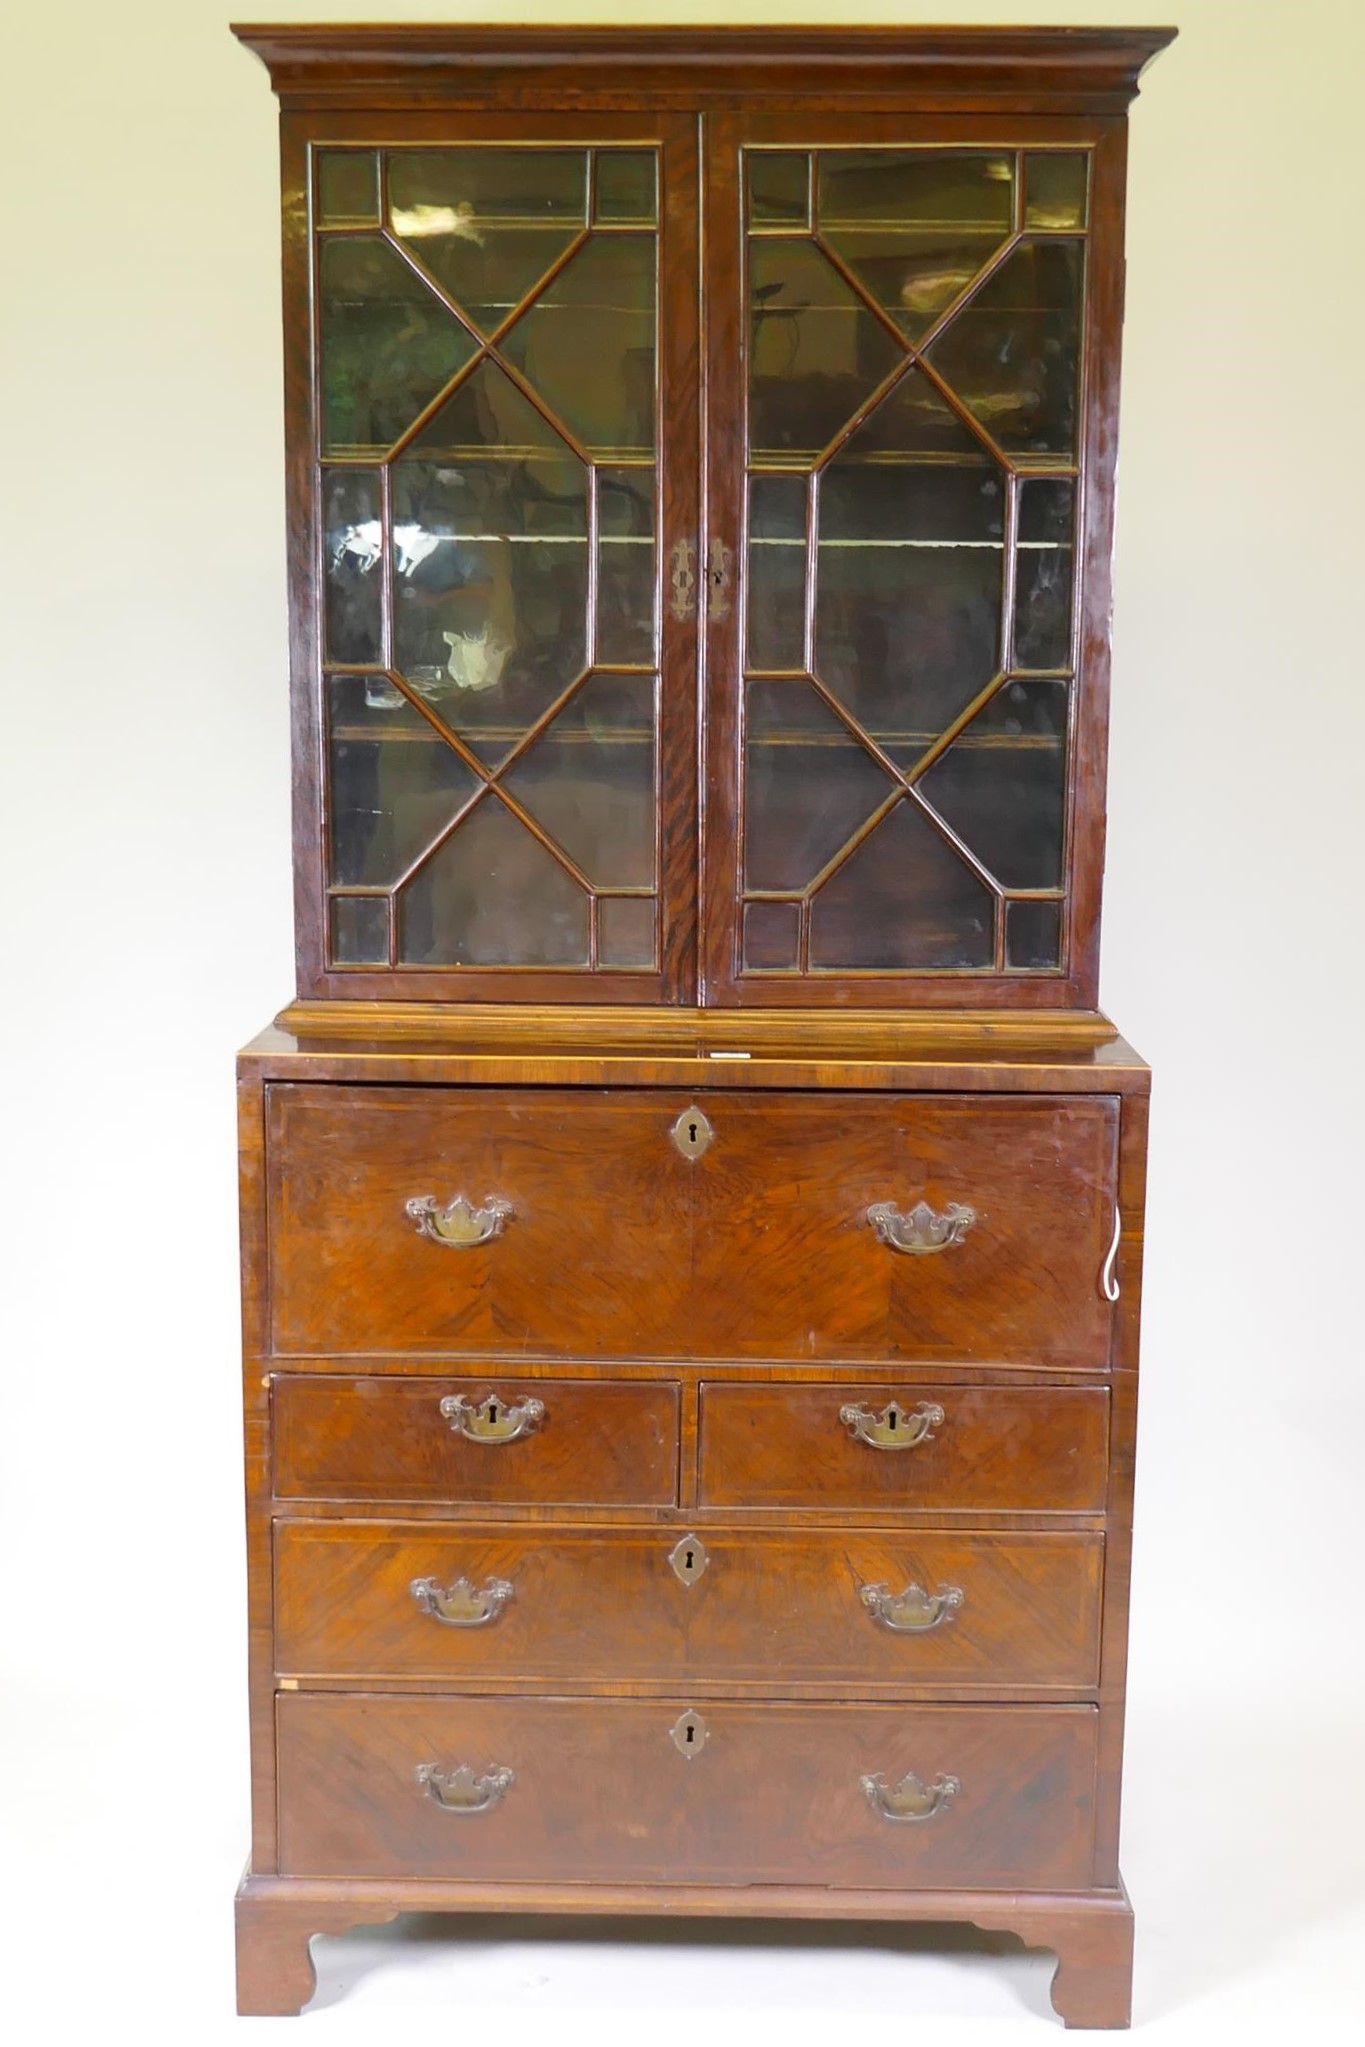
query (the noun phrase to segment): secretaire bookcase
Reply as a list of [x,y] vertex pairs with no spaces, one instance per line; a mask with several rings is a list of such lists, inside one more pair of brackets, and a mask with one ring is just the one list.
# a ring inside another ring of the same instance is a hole
[[309,1936],[417,1909],[968,1920],[1058,1952],[1054,2003],[1072,2025],[1127,2021],[1133,1925],[1117,1862],[1148,1073],[1097,1008],[1127,105],[1167,30],[641,31],[267,26],[236,31],[266,61],[283,107],[284,310],[298,994],[240,1060],[254,1846],[238,1900],[240,2009],[297,2012],[313,1989]]

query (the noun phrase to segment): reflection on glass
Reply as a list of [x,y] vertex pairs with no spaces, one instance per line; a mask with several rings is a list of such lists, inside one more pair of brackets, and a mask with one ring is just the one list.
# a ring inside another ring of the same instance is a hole
[[328,684],[328,763],[329,881],[334,885],[384,886],[395,882],[475,793],[479,779],[415,708],[400,696],[394,707],[378,707],[368,698],[366,677],[330,677]]
[[1020,487],[1019,536],[1016,576],[1014,666],[1022,668],[1062,668],[1070,665],[1073,574],[1073,524],[1075,485],[1071,479],[1026,480]]
[[484,797],[399,895],[399,956],[401,963],[466,966],[586,966],[588,961],[588,897],[551,854],[492,793]]
[[322,355],[322,433],[324,453],[386,451],[474,352],[475,342],[390,244],[375,235],[324,239],[319,254]]
[[439,710],[443,721],[490,763],[496,762],[582,671],[586,657],[588,471],[503,372],[485,360],[467,377],[394,466],[394,629],[396,666]]
[[653,150],[603,150],[598,153],[596,175],[595,220],[602,223],[653,225],[656,219],[657,158]]
[[656,965],[656,933],[657,911],[655,898],[618,898],[604,897],[598,903],[598,962],[602,968],[649,969]]
[[655,678],[597,674],[591,677],[506,775],[504,786],[597,888],[653,887],[655,880],[654,841],[654,748]]
[[811,911],[811,967],[817,970],[990,969],[994,956],[994,897],[909,799],[901,802],[876,828],[814,898]]
[[1009,156],[863,150],[854,152],[821,152],[819,159],[819,220],[821,234],[910,339],[918,341],[942,312],[956,299],[1005,240],[1014,223],[1013,159]]
[[753,462],[808,465],[823,451],[903,356],[896,342],[817,248],[807,240],[778,238],[751,239],[749,246],[751,343],[749,377],[749,445]]
[[332,899],[330,907],[330,956],[333,965],[382,965],[388,962],[389,903],[387,898],[339,897]]
[[1060,965],[1062,928],[1060,902],[1017,901],[1007,904],[1005,932],[1006,966],[1013,969],[1055,969]]
[[795,970],[798,964],[799,906],[791,902],[751,901],[745,906],[743,929],[743,965],[746,970]]
[[773,890],[799,889],[810,883],[894,789],[889,776],[821,701],[808,683],[755,680],[747,684],[745,755],[745,882],[748,889]]
[[1065,819],[1066,743],[1069,685],[1064,681],[1008,681],[919,782],[922,793],[1004,888],[1053,888],[1061,885]]
[[387,160],[390,226],[485,334],[500,325],[570,245],[586,223],[587,157],[585,150],[519,150],[459,148],[392,152]]
[[803,669],[805,662],[804,634],[805,618],[807,482],[803,475],[769,475],[752,476],[749,483],[747,594],[747,665],[753,669]]
[[596,632],[596,658],[603,663],[652,665],[656,659],[655,471],[651,468],[599,468],[595,470],[598,520],[598,566]]
[[325,565],[325,659],[342,664],[378,664],[382,657],[382,597],[380,568],[382,541],[380,484],[378,473],[354,469],[324,470],[322,482],[323,538]]
[[1061,239],[1020,244],[953,318],[926,355],[972,414],[1008,454],[1071,457],[1075,448],[1080,348],[1080,301],[1084,243],[1078,240]]
[[581,248],[503,339],[503,353],[534,387],[541,400],[590,453],[604,457],[653,453],[655,443],[656,237],[651,234],[616,233],[594,236]]
[[377,162],[373,151],[323,151],[316,157],[316,212],[319,223],[326,226],[351,225],[375,225],[379,224]]
[[755,227],[790,226],[804,229],[809,227],[810,158],[804,153],[755,151],[746,153],[749,223]]
[[1084,153],[1030,153],[1026,159],[1026,203],[1025,224],[1028,228],[1052,230],[1079,229],[1085,227],[1088,159]]

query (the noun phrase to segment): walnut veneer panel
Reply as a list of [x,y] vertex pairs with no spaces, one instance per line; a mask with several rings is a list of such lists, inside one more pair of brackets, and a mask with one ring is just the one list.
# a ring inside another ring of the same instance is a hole
[[[706,1739],[692,1755],[680,1754],[670,1735],[688,1700],[463,1699],[287,1694],[277,1701],[282,1872],[297,1875],[479,1877],[805,1883],[908,1887],[962,1884],[1061,1890],[1090,1882],[1096,1713],[1088,1706],[936,1707],[706,1703]],[[860,1779],[875,1774],[895,1788],[911,1771],[927,1785],[940,1777],[957,1779],[961,1789],[944,1809],[919,1824],[887,1820],[874,1809]],[[417,1777],[424,1764],[449,1773],[463,1763],[481,1775],[501,1765],[514,1777],[488,1811],[456,1814],[443,1809]]]
[[[491,1367],[485,1379],[278,1375],[273,1389],[275,1492],[281,1498],[402,1502],[478,1502],[622,1505],[668,1504],[676,1498],[679,1424],[679,1388],[669,1383],[521,1379]],[[508,1405],[535,1398],[544,1411],[534,1430],[505,1442],[472,1442],[454,1430],[440,1411],[443,1397],[463,1394],[472,1399],[491,1392]]]
[[[705,1504],[724,1507],[989,1509],[1000,1511],[1100,1512],[1105,1506],[1110,1395],[1107,1388],[932,1385],[888,1380],[855,1385],[704,1383],[701,1392],[699,1497]],[[909,1448],[879,1449],[858,1437],[840,1417],[847,1407],[861,1407],[880,1417],[893,1401],[910,1415],[937,1407],[942,1413]]]
[[[667,1138],[684,1100],[623,1092],[270,1086],[267,1124],[274,1346],[284,1352],[533,1350],[583,1356],[675,1353],[685,1327],[690,1279],[689,1233],[690,1167]],[[444,1205],[461,1195],[477,1206],[491,1196],[509,1201],[512,1211],[495,1240],[469,1249],[442,1245],[423,1235],[404,1209],[408,1199],[429,1194]]]
[[[1113,1228],[1118,1116],[1114,1097],[983,1100],[974,1096],[791,1095],[702,1098],[716,1132],[697,1168],[692,1346],[698,1356],[808,1359],[910,1358],[1103,1368],[1109,1359],[1111,1312],[1098,1285]],[[870,1205],[890,1201],[903,1212],[923,1200],[940,1213],[952,1202],[972,1208],[976,1217],[961,1242],[927,1255],[899,1254],[878,1241],[866,1217]]]
[[[279,1522],[275,1534],[276,1662],[281,1674],[381,1680],[395,1676],[469,1684],[487,1676],[551,1683],[701,1679],[771,1683],[775,1677],[862,1684],[1089,1685],[1097,1674],[1103,1538],[1092,1534],[994,1536],[867,1530],[801,1535],[706,1528],[703,1536],[525,1526],[341,1523]],[[477,1625],[451,1625],[423,1608],[411,1587],[433,1578],[442,1591],[463,1577],[488,1603],[493,1617]],[[918,1615],[915,1631],[893,1630],[864,1602],[864,1587],[881,1587],[895,1599],[914,1584],[943,1603]],[[679,1542],[706,1559],[700,1578],[684,1583],[668,1561]]]

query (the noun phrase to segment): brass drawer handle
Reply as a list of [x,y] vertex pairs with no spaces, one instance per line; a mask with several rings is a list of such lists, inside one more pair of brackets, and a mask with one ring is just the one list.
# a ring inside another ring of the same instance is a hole
[[1115,1268],[1120,1245],[1121,1229],[1121,1215],[1116,1205],[1112,1241],[1101,1272],[1100,1289],[1105,1300],[1112,1304],[1119,1300],[1121,1291]]
[[912,1449],[932,1438],[932,1431],[945,1421],[945,1410],[935,1402],[923,1402],[911,1413],[892,1400],[879,1417],[867,1405],[847,1404],[840,1408],[839,1419],[857,1439],[879,1450],[901,1451]]
[[941,1213],[922,1200],[907,1212],[901,1212],[889,1201],[875,1203],[866,1211],[867,1219],[879,1241],[898,1252],[917,1255],[939,1252],[961,1242],[978,1217],[975,1209],[951,1201]]
[[441,1415],[448,1420],[453,1431],[476,1443],[501,1444],[514,1441],[538,1428],[545,1416],[545,1405],[537,1398],[529,1397],[515,1403],[505,1403],[492,1393],[475,1400],[460,1394],[445,1396],[439,1403]]
[[410,1591],[420,1610],[445,1625],[456,1627],[480,1627],[494,1621],[514,1595],[513,1584],[494,1576],[478,1589],[463,1574],[443,1591],[435,1577],[418,1578],[411,1581]]
[[450,1770],[443,1770],[432,1764],[421,1764],[416,1771],[416,1780],[443,1810],[458,1815],[472,1815],[486,1811],[500,1801],[508,1787],[515,1781],[515,1772],[509,1767],[498,1764],[480,1775],[470,1764],[460,1764]]
[[432,1194],[408,1199],[404,1210],[418,1225],[419,1231],[432,1241],[452,1248],[471,1248],[479,1246],[500,1235],[506,1218],[512,1214],[512,1204],[498,1197],[488,1197],[482,1206],[476,1208],[461,1194],[443,1208]]
[[932,1596],[916,1583],[909,1584],[900,1595],[892,1595],[888,1584],[864,1584],[860,1589],[860,1599],[874,1618],[895,1632],[926,1633],[947,1621],[953,1611],[961,1607],[964,1601],[964,1591],[954,1586],[942,1586]]
[[940,1774],[929,1786],[911,1771],[893,1788],[881,1774],[862,1775],[860,1784],[874,1810],[886,1820],[901,1823],[921,1823],[931,1819],[948,1806],[962,1789],[957,1777]]

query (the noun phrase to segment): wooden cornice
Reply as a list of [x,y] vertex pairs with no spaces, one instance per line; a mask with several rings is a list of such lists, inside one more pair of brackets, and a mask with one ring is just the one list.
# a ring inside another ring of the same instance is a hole
[[1136,94],[1141,71],[1177,34],[1174,28],[851,27],[846,29],[554,27],[462,24],[362,25],[233,24],[233,33],[262,59],[287,109],[536,103],[543,96],[560,105],[703,105],[741,99],[749,106],[823,97],[891,107],[903,102],[961,111],[1121,112]]

